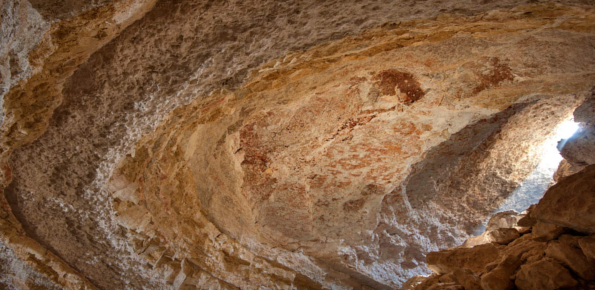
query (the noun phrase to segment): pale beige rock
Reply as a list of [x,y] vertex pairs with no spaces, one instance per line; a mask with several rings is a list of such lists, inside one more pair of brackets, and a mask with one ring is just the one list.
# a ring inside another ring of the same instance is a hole
[[553,290],[577,285],[577,281],[573,278],[567,269],[553,260],[548,258],[543,259],[532,263],[522,265],[516,276],[515,285],[520,290]]
[[518,212],[512,211],[506,211],[497,213],[492,216],[488,222],[486,228],[486,232],[497,230],[501,228],[505,228],[505,229],[517,227],[517,223],[520,218]]
[[471,247],[492,242],[503,244],[507,244],[520,236],[519,231],[528,231],[527,227],[518,227],[517,222],[520,218],[524,217],[524,215],[520,215],[514,211],[507,211],[498,213],[491,217],[487,224],[485,232],[480,235],[473,237],[471,237],[464,242],[462,246],[465,247]]
[[546,255],[558,261],[570,269],[583,279],[588,280],[595,280],[595,261],[589,260],[578,246],[568,241],[562,240],[550,241],[546,250]]
[[490,239],[488,236],[489,232],[485,232],[480,235],[468,238],[462,245],[463,247],[470,248],[479,245],[490,243]]
[[415,289],[415,287],[419,285],[428,279],[430,277],[422,276],[414,276],[410,278],[405,282],[404,282],[400,290],[411,290]]
[[584,103],[576,109],[573,115],[575,122],[580,122],[583,124],[577,133],[576,133],[568,140],[560,151],[561,155],[565,158],[565,161],[569,164],[564,167],[570,167],[567,169],[563,167],[564,174],[570,173],[573,171],[579,171],[587,165],[595,164],[595,98],[590,97]]
[[485,274],[481,278],[481,286],[483,290],[510,290],[514,289],[514,281],[512,280],[513,276],[517,271],[521,264],[520,258],[514,255],[508,255],[502,259],[502,260],[496,267]]

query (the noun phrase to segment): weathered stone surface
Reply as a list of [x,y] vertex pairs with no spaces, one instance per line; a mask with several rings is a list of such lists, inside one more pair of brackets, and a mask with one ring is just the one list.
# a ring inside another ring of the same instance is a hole
[[519,213],[512,210],[510,211],[506,211],[497,213],[492,216],[488,222],[486,227],[486,231],[491,231],[496,230],[502,228],[512,228],[516,227],[519,219]]
[[488,272],[489,273],[483,275],[480,282],[483,290],[509,290],[514,289],[514,282],[512,278],[520,266],[521,262],[520,258],[514,255],[506,255],[502,260],[496,267]]
[[[472,3],[446,1],[378,3],[355,1],[161,1],[143,18],[156,1],[64,1],[60,2],[34,1],[1,1],[3,38],[0,53],[5,118],[1,129],[1,182],[0,238],[36,271],[46,275],[57,285],[72,289],[172,288],[270,289],[389,289],[398,286],[410,276],[429,272],[424,266],[426,252],[458,245],[530,173],[540,158],[539,145],[551,136],[551,131],[579,105],[592,87],[595,61],[594,12],[592,7],[548,4],[510,8],[521,3],[514,1]],[[498,256],[485,244],[486,261],[474,261],[473,254],[443,259],[443,265],[459,261],[478,273]],[[429,288],[462,289],[444,276]]]
[[579,246],[577,247],[568,241],[561,240],[557,241],[553,241],[549,242],[545,253],[547,256],[559,261],[564,265],[580,276],[582,278],[586,280],[595,280],[595,261],[589,261]]
[[558,168],[554,175],[554,180],[555,182],[559,182],[562,178],[572,175],[580,171],[585,167],[583,166],[579,166],[570,164],[566,159],[563,159],[560,163]]
[[595,97],[592,96],[585,101],[582,105],[578,107],[573,114],[575,122],[580,122],[582,125],[578,132],[573,135],[564,145],[560,152],[569,166],[564,166],[569,168],[563,168],[561,163],[561,170],[570,171],[577,171],[588,165],[595,164]]
[[502,256],[504,257],[512,255],[520,259],[524,263],[529,263],[534,261],[539,260],[545,255],[545,251],[547,247],[547,243],[543,241],[535,241],[533,234],[524,234],[521,238],[517,239],[511,243],[504,249],[502,251]]
[[477,273],[483,272],[485,266],[498,258],[500,251],[498,247],[493,244],[487,244],[483,245],[479,245],[472,248],[458,248],[429,253],[426,258],[426,261],[428,268],[439,274],[444,274],[452,272],[458,268],[467,268]]
[[513,228],[518,228],[522,230],[526,230],[526,228],[517,226],[517,221],[525,215],[520,215],[514,211],[504,211],[506,212],[495,213],[490,219],[487,224],[485,232],[477,236],[471,237],[464,242],[462,246],[465,247],[472,247],[478,245],[494,242],[502,244],[506,244],[519,237],[519,231]]
[[580,247],[585,255],[591,260],[595,260],[595,235],[590,235],[590,236],[580,239],[579,242]]
[[[538,204],[531,216],[541,221],[587,233],[595,233],[595,207],[592,206],[595,204],[595,173],[595,165],[590,165],[580,172],[569,177],[565,178],[548,190]],[[534,231],[545,227],[538,224],[534,227]]]
[[458,284],[463,286],[465,290],[482,290],[482,287],[480,285],[480,280],[479,276],[469,269],[464,269],[458,268],[460,269],[456,269],[453,273]]
[[513,228],[500,228],[489,232],[488,237],[489,241],[492,242],[500,244],[507,244],[511,242],[520,237],[519,231]]
[[522,265],[516,276],[515,285],[520,290],[551,290],[574,286],[577,285],[577,281],[572,277],[568,270],[553,260],[548,258],[543,259],[529,264]]
[[532,228],[533,238],[537,239],[541,241],[549,241],[557,238],[565,232],[566,230],[564,227],[549,223],[540,221],[537,221],[535,225]]

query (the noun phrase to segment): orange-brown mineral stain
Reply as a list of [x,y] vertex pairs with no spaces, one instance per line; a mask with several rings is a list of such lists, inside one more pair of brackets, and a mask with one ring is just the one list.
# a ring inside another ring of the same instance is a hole
[[420,84],[411,73],[399,71],[394,69],[389,69],[379,73],[375,76],[376,84],[383,95],[396,96],[397,94],[396,87],[404,95],[401,100],[404,104],[410,105],[425,96],[425,92],[421,88]]

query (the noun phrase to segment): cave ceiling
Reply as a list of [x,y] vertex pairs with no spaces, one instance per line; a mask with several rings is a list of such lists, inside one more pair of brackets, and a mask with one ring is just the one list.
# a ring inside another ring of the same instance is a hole
[[2,0],[0,56],[2,111],[0,150],[2,194],[0,212],[0,286],[9,289],[208,289],[395,289],[412,276],[428,274],[426,253],[460,245],[522,182],[540,162],[541,147],[590,95],[595,82],[595,9],[592,1],[405,1],[170,1],[162,0],[64,1]]

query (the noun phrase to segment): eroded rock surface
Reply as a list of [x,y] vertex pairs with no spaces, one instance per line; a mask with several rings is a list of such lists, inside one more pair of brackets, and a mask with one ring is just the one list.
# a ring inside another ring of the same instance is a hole
[[[495,290],[518,289],[589,289],[595,286],[595,261],[593,257],[593,235],[584,236],[590,232],[583,227],[584,221],[574,218],[572,214],[563,211],[559,214],[569,216],[566,223],[569,228],[557,226],[561,222],[544,220],[538,217],[547,208],[548,212],[559,212],[560,208],[551,204],[551,195],[556,193],[566,180],[574,180],[590,171],[590,165],[582,171],[564,178],[556,185],[550,188],[540,202],[528,211],[528,215],[540,220],[518,236],[505,246],[500,243],[488,243],[469,248],[469,241],[461,246],[427,254],[427,264],[436,274],[426,278],[416,277],[405,283],[404,289],[429,289],[433,287],[441,287],[440,278],[452,275],[457,276],[456,285],[471,289]],[[488,237],[495,232],[514,230],[514,224],[508,224],[510,228],[490,229]],[[504,213],[493,216],[499,218],[510,214]],[[583,213],[585,221],[593,218]],[[568,198],[572,199],[572,190],[568,190]],[[584,178],[583,182],[589,185],[589,178]],[[476,285],[479,279],[481,288]],[[591,203],[586,198],[584,203]],[[561,235],[564,231],[570,233]]]
[[[1,45],[3,98],[2,153],[3,186],[0,235],[10,250],[1,260],[21,259],[27,264],[1,268],[7,287],[63,287],[71,289],[389,289],[400,286],[413,275],[427,274],[426,253],[459,245],[514,190],[539,162],[539,147],[580,104],[574,119],[587,113],[595,77],[595,11],[589,2],[516,6],[521,2],[475,3],[431,1],[412,4],[404,2],[238,1],[62,1],[59,5],[22,1],[1,1],[3,33],[12,40]],[[586,240],[562,249],[516,227],[516,216],[491,223],[486,245],[428,255],[427,263],[441,275],[423,282],[430,289],[480,289],[485,277],[505,277],[513,266],[523,262],[520,286],[535,273],[550,273],[590,244]],[[542,215],[539,204],[530,217],[540,223],[577,229],[575,220],[555,223]],[[570,152],[590,152],[588,141]],[[551,266],[541,259],[547,252],[553,257]],[[573,176],[561,179],[560,184],[573,182]]]

